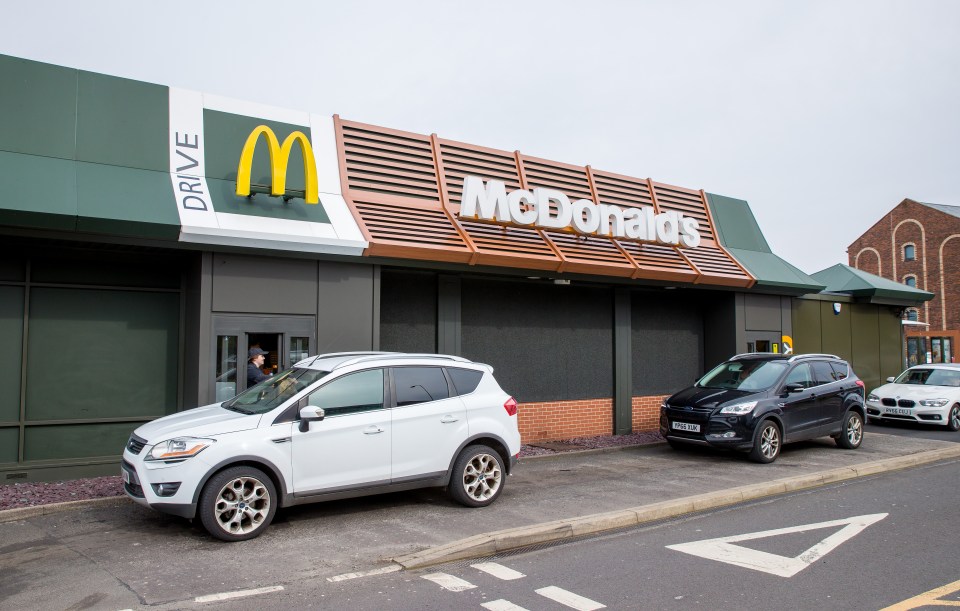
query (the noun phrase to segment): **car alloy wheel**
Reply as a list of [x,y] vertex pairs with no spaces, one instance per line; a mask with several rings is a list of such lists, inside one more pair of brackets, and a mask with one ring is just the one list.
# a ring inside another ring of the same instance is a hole
[[863,439],[863,421],[861,416],[858,412],[850,411],[845,414],[842,429],[840,435],[835,438],[837,445],[845,449],[855,449],[859,447]]
[[502,490],[504,482],[504,470],[502,461],[497,452],[487,446],[477,445],[466,448],[457,460],[449,488],[449,492],[454,499],[461,504],[473,507],[479,507],[488,505],[496,499]]
[[780,431],[776,423],[770,420],[765,420],[760,425],[760,429],[754,443],[754,447],[750,454],[750,459],[762,463],[772,463],[778,456],[780,451],[781,443]]
[[948,428],[952,431],[960,431],[960,404],[954,404],[951,409],[948,418]]
[[259,470],[251,467],[234,467],[218,473],[206,484],[200,499],[199,510],[202,523],[209,533],[217,538],[228,541],[246,540],[258,536],[270,523],[276,510],[276,493],[272,482],[266,474]]

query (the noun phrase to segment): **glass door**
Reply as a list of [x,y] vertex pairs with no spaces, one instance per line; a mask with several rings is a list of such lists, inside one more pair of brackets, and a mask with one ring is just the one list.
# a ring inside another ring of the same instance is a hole
[[215,402],[222,402],[234,396],[259,380],[272,376],[314,353],[316,349],[316,324],[313,317],[241,316],[222,315],[213,317],[213,344],[211,356],[214,360],[213,398]]

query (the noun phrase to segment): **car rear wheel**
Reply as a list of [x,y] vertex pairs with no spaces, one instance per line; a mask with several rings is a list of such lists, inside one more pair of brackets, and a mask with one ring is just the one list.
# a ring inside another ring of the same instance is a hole
[[856,449],[861,445],[863,437],[863,420],[859,413],[854,411],[848,411],[844,417],[842,429],[840,435],[834,439],[838,446],[845,449]]
[[502,492],[505,481],[505,472],[501,458],[496,451],[486,445],[472,445],[464,449],[456,461],[448,488],[449,493],[453,500],[468,507],[484,507],[494,502]]
[[781,447],[781,436],[780,429],[774,421],[770,420],[763,420],[759,426],[754,441],[754,445],[749,455],[750,460],[761,463],[772,463],[779,455]]
[[947,425],[948,429],[952,431],[960,431],[960,404],[954,404],[951,409],[948,416]]
[[200,496],[198,509],[203,526],[213,537],[230,542],[251,539],[260,535],[270,524],[275,514],[278,500],[275,488],[269,477],[259,469],[245,466],[239,466],[227,469],[213,476],[206,484]]

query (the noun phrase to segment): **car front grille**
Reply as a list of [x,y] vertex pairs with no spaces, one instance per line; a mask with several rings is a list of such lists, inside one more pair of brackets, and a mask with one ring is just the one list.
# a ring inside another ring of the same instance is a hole
[[890,407],[896,406],[897,403],[895,399],[889,398],[883,398],[881,403],[885,406],[889,406]]
[[146,440],[143,439],[135,435],[131,435],[126,446],[127,448],[132,454],[137,455],[142,451],[146,444]]
[[142,488],[136,475],[136,471],[134,467],[125,461],[122,461],[121,468],[129,474],[130,483],[124,482],[124,490],[130,495],[137,498],[144,498],[144,493]]
[[896,403],[901,407],[913,407],[916,405],[915,401],[906,399],[901,399]]

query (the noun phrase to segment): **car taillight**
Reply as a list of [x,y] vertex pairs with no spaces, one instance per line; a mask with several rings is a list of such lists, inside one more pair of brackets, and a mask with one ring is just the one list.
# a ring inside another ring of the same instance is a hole
[[858,379],[855,383],[860,389],[861,395],[865,395],[865,385],[863,381]]
[[518,405],[516,401],[512,396],[504,403],[504,407],[509,416],[516,416],[518,409]]

